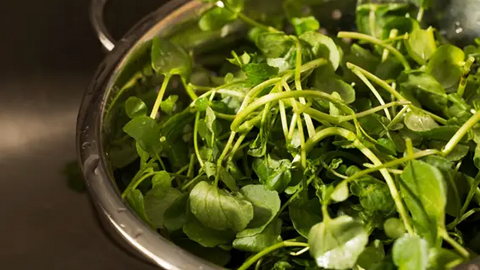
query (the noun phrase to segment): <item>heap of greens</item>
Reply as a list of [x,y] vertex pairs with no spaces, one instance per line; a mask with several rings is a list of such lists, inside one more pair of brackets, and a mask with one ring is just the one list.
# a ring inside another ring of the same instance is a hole
[[[109,155],[122,196],[145,223],[175,243],[210,261],[230,269],[448,269],[471,259],[480,253],[480,81],[480,42],[462,49],[451,44],[421,18],[429,5],[420,0],[411,0],[411,4],[365,4],[357,6],[356,23],[358,32],[342,32],[327,36],[318,20],[301,7],[310,1],[284,1],[285,16],[272,18],[256,18],[245,12],[243,0],[202,0],[213,5],[199,19],[198,31],[217,31],[241,22],[249,27],[242,38],[230,44],[229,57],[220,49],[203,58],[168,39],[155,38],[150,48],[148,64],[118,95],[130,94],[127,100],[117,97],[117,116],[123,113],[130,120],[111,123],[109,129],[121,129],[109,142]],[[342,14],[336,11],[337,20]]]

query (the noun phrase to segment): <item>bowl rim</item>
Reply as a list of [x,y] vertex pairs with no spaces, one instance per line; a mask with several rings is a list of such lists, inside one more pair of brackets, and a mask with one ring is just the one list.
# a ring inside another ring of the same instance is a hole
[[98,212],[107,222],[110,226],[106,229],[117,235],[131,246],[133,250],[142,255],[155,265],[159,266],[165,269],[185,270],[194,269],[223,269],[200,258],[177,246],[163,237],[140,220],[131,208],[124,202],[107,165],[107,158],[102,145],[102,139],[103,115],[109,94],[118,74],[127,61],[132,52],[141,45],[159,34],[169,25],[175,24],[188,12],[192,12],[204,4],[195,0],[172,0],[141,20],[119,41],[99,66],[82,100],[77,120],[76,134],[77,158],[87,185],[89,194]]

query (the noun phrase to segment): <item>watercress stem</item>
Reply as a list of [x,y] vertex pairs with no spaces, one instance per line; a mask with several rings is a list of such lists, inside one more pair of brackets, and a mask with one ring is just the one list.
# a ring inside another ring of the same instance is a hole
[[480,111],[479,111],[472,116],[454,135],[450,140],[445,146],[441,153],[445,156],[446,156],[451,153],[456,146],[462,139],[480,120]]
[[167,87],[170,80],[171,79],[171,75],[165,75],[165,77],[158,94],[151,113],[150,116],[151,118],[155,119],[157,115]]
[[[376,166],[382,166],[384,165],[372,151],[360,142],[355,134],[345,129],[336,127],[330,127],[322,130],[316,133],[316,135],[307,142],[307,151],[311,150],[317,143],[327,137],[332,136],[340,136],[352,142],[352,145],[359,150]],[[407,213],[404,205],[393,179],[389,173],[385,168],[381,168],[383,169],[378,169],[384,178],[389,188],[392,197],[395,203],[397,210],[401,217],[409,234],[414,234],[413,228],[411,227]],[[347,179],[342,181],[346,181]]]
[[184,78],[182,76],[181,80],[186,92],[187,92],[187,93],[192,100],[195,101],[198,97],[195,93],[193,88],[188,84],[186,82]]
[[[385,104],[385,102],[379,93],[372,84],[358,69],[354,68],[352,69],[351,69],[353,73],[357,75],[371,91],[375,97],[376,97],[380,104],[384,106]],[[384,110],[387,119],[391,121],[392,120],[391,117],[390,113],[386,107]]]
[[229,150],[232,145],[236,135],[236,132],[231,131],[230,136],[227,143],[224,148],[220,156],[217,161],[217,170],[215,178],[214,186],[218,186],[218,182],[220,177],[220,170],[223,165],[223,161]]
[[152,172],[150,172],[141,176],[138,180],[134,181],[132,179],[132,181],[124,191],[122,194],[122,199],[125,199],[129,194],[131,192],[137,188],[139,184],[140,184],[146,179],[154,175],[156,173]]
[[455,239],[451,238],[447,231],[443,228],[438,228],[440,236],[447,242],[463,257],[467,259],[469,256],[470,255],[468,251],[454,240]]
[[340,38],[347,38],[363,40],[379,46],[384,48],[388,50],[401,62],[404,67],[405,71],[410,71],[411,67],[409,63],[405,57],[396,49],[390,45],[385,43],[385,42],[374,37],[368,35],[355,32],[339,32],[337,36]]
[[238,268],[238,270],[246,270],[248,269],[258,260],[264,256],[278,249],[286,247],[308,247],[307,243],[296,242],[288,241],[285,241],[278,243],[267,248],[263,250],[255,255],[251,257]]
[[203,169],[204,163],[201,157],[198,142],[198,133],[200,117],[200,112],[197,111],[195,119],[195,121],[193,135],[194,148],[196,156],[201,167],[202,167]]

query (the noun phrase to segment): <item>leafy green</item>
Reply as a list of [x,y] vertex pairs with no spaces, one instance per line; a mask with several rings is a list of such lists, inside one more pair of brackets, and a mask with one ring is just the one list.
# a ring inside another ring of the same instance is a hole
[[[480,38],[461,49],[444,37],[438,15],[431,12],[432,1],[356,1],[288,0],[277,1],[203,0],[196,21],[186,21],[154,38],[130,55],[107,91],[105,114],[101,114],[101,148],[105,150],[106,164],[123,198],[147,225],[183,249],[228,269],[366,269],[370,270],[419,269],[448,269],[465,262],[479,251],[480,167]],[[91,146],[87,143],[81,146],[86,150]],[[80,139],[89,134],[81,132]]]
[[156,73],[167,75],[179,75],[187,80],[190,78],[192,67],[192,61],[184,49],[165,39],[157,37],[153,39],[151,54],[152,63],[152,67]]
[[417,236],[405,236],[396,240],[392,251],[393,256],[393,260],[395,264],[400,270],[415,269],[421,270],[423,269],[427,269],[428,261],[428,245],[426,241],[421,238]]
[[205,226],[217,230],[226,230],[241,231],[246,228],[248,224],[253,218],[254,212],[252,204],[239,194],[230,194],[223,190],[217,188],[206,182],[203,181],[198,183],[191,192],[189,198],[191,211],[196,218]]
[[312,227],[308,237],[309,241],[311,255],[316,259],[317,266],[330,269],[341,269],[352,268],[355,264],[359,256],[363,252],[368,241],[368,234],[361,223],[348,216],[341,216],[331,220],[326,220]]
[[446,192],[445,181],[443,175],[439,169],[428,164],[422,161],[412,160],[407,166],[401,176],[401,188],[403,196],[412,216],[415,225],[420,235],[424,237],[427,241],[433,245],[437,242],[437,226],[443,227],[445,220]]
[[296,18],[292,18],[292,23],[295,28],[295,31],[297,35],[301,35],[306,32],[309,31],[315,31],[319,30],[320,26],[320,23],[312,16],[308,16],[310,17]]

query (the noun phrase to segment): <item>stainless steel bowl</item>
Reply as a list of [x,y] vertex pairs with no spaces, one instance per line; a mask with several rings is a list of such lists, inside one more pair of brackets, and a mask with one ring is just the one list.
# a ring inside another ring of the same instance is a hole
[[[183,30],[181,26],[189,22],[198,20],[199,14],[208,6],[198,1],[180,0],[173,0],[145,18],[128,32],[120,41],[116,42],[110,37],[102,23],[102,15],[103,5],[106,0],[93,0],[91,12],[93,24],[100,40],[109,53],[98,69],[83,99],[77,123],[77,146],[78,158],[83,171],[92,201],[98,211],[100,219],[107,230],[115,240],[129,250],[134,252],[137,256],[165,269],[189,270],[194,269],[221,269],[221,268],[193,255],[164,238],[144,224],[129,207],[122,200],[118,189],[113,178],[105,148],[106,133],[105,126],[105,112],[111,102],[114,95],[142,65],[142,55],[150,45],[151,40],[156,36],[167,36]],[[348,6],[348,10],[354,11],[355,0],[346,0],[342,1],[330,1],[330,5],[341,3]],[[218,38],[234,32],[238,29],[233,28],[218,32]],[[212,36],[202,42],[212,42]],[[352,20],[343,25],[352,26]],[[188,44],[195,47],[203,44]],[[263,3],[257,1],[257,6]]]
[[92,19],[96,23],[100,39],[107,50],[112,50],[100,65],[83,99],[77,122],[77,150],[79,161],[83,171],[92,201],[98,211],[101,222],[110,234],[118,243],[135,252],[141,257],[165,269],[220,269],[220,268],[191,254],[170,242],[151,229],[139,220],[135,214],[122,200],[118,189],[114,181],[102,143],[105,139],[103,130],[105,109],[116,89],[119,89],[134,72],[137,61],[136,57],[154,36],[167,35],[173,31],[176,26],[197,17],[204,4],[196,1],[180,0],[174,0],[165,5],[144,19],[119,41],[114,43],[100,22],[103,1],[93,1],[92,8]]

